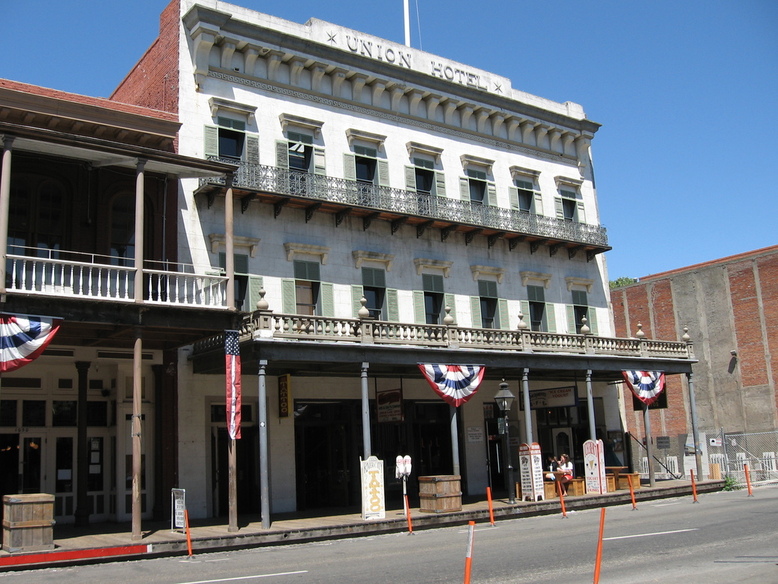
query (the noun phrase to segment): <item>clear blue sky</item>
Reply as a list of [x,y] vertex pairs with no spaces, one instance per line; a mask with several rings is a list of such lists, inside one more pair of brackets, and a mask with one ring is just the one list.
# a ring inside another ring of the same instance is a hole
[[[524,0],[410,0],[413,47],[511,78],[514,88],[560,102],[573,101],[583,105],[589,118],[603,125],[592,143],[601,216],[613,250],[607,253],[610,279],[622,276],[638,277],[778,244],[778,165],[775,145],[778,138],[778,0],[619,0],[532,2]],[[88,95],[107,97],[157,36],[159,15],[168,0],[0,0],[3,11],[0,31],[5,49],[0,52],[0,77]],[[300,23],[314,17],[401,43],[404,39],[402,1],[242,0],[237,4]]]

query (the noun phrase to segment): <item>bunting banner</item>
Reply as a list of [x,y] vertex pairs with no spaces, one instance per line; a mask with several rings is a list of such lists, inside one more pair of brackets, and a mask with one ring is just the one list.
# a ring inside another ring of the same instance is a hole
[[650,405],[656,400],[663,390],[665,385],[665,374],[661,371],[625,371],[622,372],[624,378],[633,394],[643,403]]
[[0,315],[0,373],[13,371],[27,365],[41,355],[57,333],[62,322],[62,318],[4,313]]
[[484,366],[472,365],[418,364],[419,368],[434,391],[445,401],[456,408],[467,402],[476,392],[482,381],[485,371]]
[[225,335],[226,395],[226,418],[228,434],[231,439],[241,439],[241,364],[239,340],[239,333],[235,330],[226,330]]

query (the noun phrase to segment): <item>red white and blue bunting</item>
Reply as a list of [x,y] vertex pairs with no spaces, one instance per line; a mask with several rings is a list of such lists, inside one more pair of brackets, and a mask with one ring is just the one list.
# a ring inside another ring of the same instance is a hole
[[648,405],[652,404],[663,390],[665,386],[665,374],[661,371],[623,371],[622,374],[630,389],[639,400]]
[[13,371],[20,368],[36,359],[45,349],[59,329],[62,319],[50,317],[15,314],[0,314],[0,373]]
[[434,391],[446,402],[455,407],[467,402],[476,392],[483,378],[485,371],[484,366],[472,365],[419,364],[419,368]]

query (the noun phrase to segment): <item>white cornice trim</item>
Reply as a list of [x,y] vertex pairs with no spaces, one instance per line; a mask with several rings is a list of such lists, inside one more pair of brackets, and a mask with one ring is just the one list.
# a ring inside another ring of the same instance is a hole
[[452,268],[453,262],[451,261],[422,258],[416,258],[413,260],[416,267],[417,275],[421,275],[424,269],[441,270],[445,278],[449,277],[451,266]]

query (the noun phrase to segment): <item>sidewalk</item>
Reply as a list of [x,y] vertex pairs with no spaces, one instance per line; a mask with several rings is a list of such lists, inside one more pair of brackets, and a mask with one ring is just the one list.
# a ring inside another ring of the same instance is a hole
[[[408,524],[402,508],[387,509],[386,519],[364,521],[359,513],[328,511],[331,515],[317,515],[296,513],[273,516],[270,529],[263,530],[259,521],[245,522],[250,518],[239,518],[239,530],[229,534],[224,518],[193,520],[190,528],[193,553],[303,542],[408,531]],[[169,522],[144,522],[143,539],[132,542],[130,525],[126,523],[102,523],[78,528],[71,525],[54,526],[55,549],[41,552],[17,553],[0,552],[0,571],[48,567],[54,565],[65,565],[189,554],[185,533],[171,531]],[[461,512],[423,513],[416,508],[411,513],[413,530],[466,524],[470,521],[490,522],[488,501],[484,498],[464,498]],[[504,498],[493,500],[494,521],[562,512],[559,499],[537,502],[517,502],[512,505]],[[632,503],[629,491],[620,490],[601,495],[570,496],[565,498],[565,506],[568,511]],[[652,489],[646,485],[635,491],[636,502],[681,496],[692,496],[691,482],[684,480],[657,481]],[[707,480],[697,484],[697,493],[715,492],[723,488],[724,480]]]

